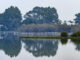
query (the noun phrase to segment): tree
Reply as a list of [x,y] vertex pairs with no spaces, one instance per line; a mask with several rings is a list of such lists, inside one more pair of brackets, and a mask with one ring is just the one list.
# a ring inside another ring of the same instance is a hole
[[75,15],[77,17],[74,19],[75,23],[76,24],[80,24],[80,13],[79,13]]
[[58,15],[56,9],[55,8],[45,7],[46,8],[40,7],[37,7],[33,8],[33,10],[28,12],[28,13],[25,14],[24,18],[25,18],[23,22],[23,24],[33,24],[31,23],[37,24],[50,23],[60,24],[61,23],[59,19],[58,20]]
[[80,37],[80,32],[76,32],[72,34],[71,37]]
[[68,37],[68,33],[64,31],[65,32],[61,32],[61,37]]
[[0,24],[1,24],[7,27],[8,30],[13,30],[18,27],[20,26],[22,18],[20,10],[16,7],[11,6],[10,8],[6,9],[4,13],[0,14]]

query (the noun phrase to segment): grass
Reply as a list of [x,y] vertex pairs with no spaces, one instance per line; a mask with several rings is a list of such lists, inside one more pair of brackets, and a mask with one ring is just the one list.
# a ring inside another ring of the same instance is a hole
[[54,37],[26,37],[23,36],[19,38],[30,39],[80,39],[80,37],[62,37],[58,36]]

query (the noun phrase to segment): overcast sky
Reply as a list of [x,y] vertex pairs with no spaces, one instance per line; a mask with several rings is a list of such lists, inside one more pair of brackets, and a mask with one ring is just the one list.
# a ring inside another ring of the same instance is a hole
[[64,20],[73,20],[75,18],[75,14],[79,12],[80,12],[80,0],[0,0],[0,13],[4,12],[4,10],[12,5],[12,6],[16,6],[20,9],[22,14],[24,14],[30,10],[32,10],[35,6],[46,7],[50,6],[51,7],[55,7],[57,10],[59,17],[59,19]]

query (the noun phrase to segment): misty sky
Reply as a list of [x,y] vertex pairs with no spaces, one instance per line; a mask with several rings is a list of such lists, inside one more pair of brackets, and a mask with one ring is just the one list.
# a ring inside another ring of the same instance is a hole
[[51,7],[55,7],[57,10],[59,17],[59,19],[64,20],[73,20],[75,18],[75,14],[80,12],[80,0],[0,0],[0,13],[4,12],[6,8],[10,7],[12,5],[13,6],[17,6],[21,11],[21,12],[23,15],[30,10],[32,10],[35,6],[46,7],[50,6]]

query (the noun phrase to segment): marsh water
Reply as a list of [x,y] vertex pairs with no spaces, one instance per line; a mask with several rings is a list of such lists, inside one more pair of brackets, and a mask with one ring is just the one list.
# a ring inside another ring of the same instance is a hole
[[80,60],[80,39],[75,40],[73,39],[74,40],[70,39],[66,40],[67,39],[26,39],[18,38],[20,37],[14,34],[10,33],[8,34],[2,34],[0,38],[0,60]]

